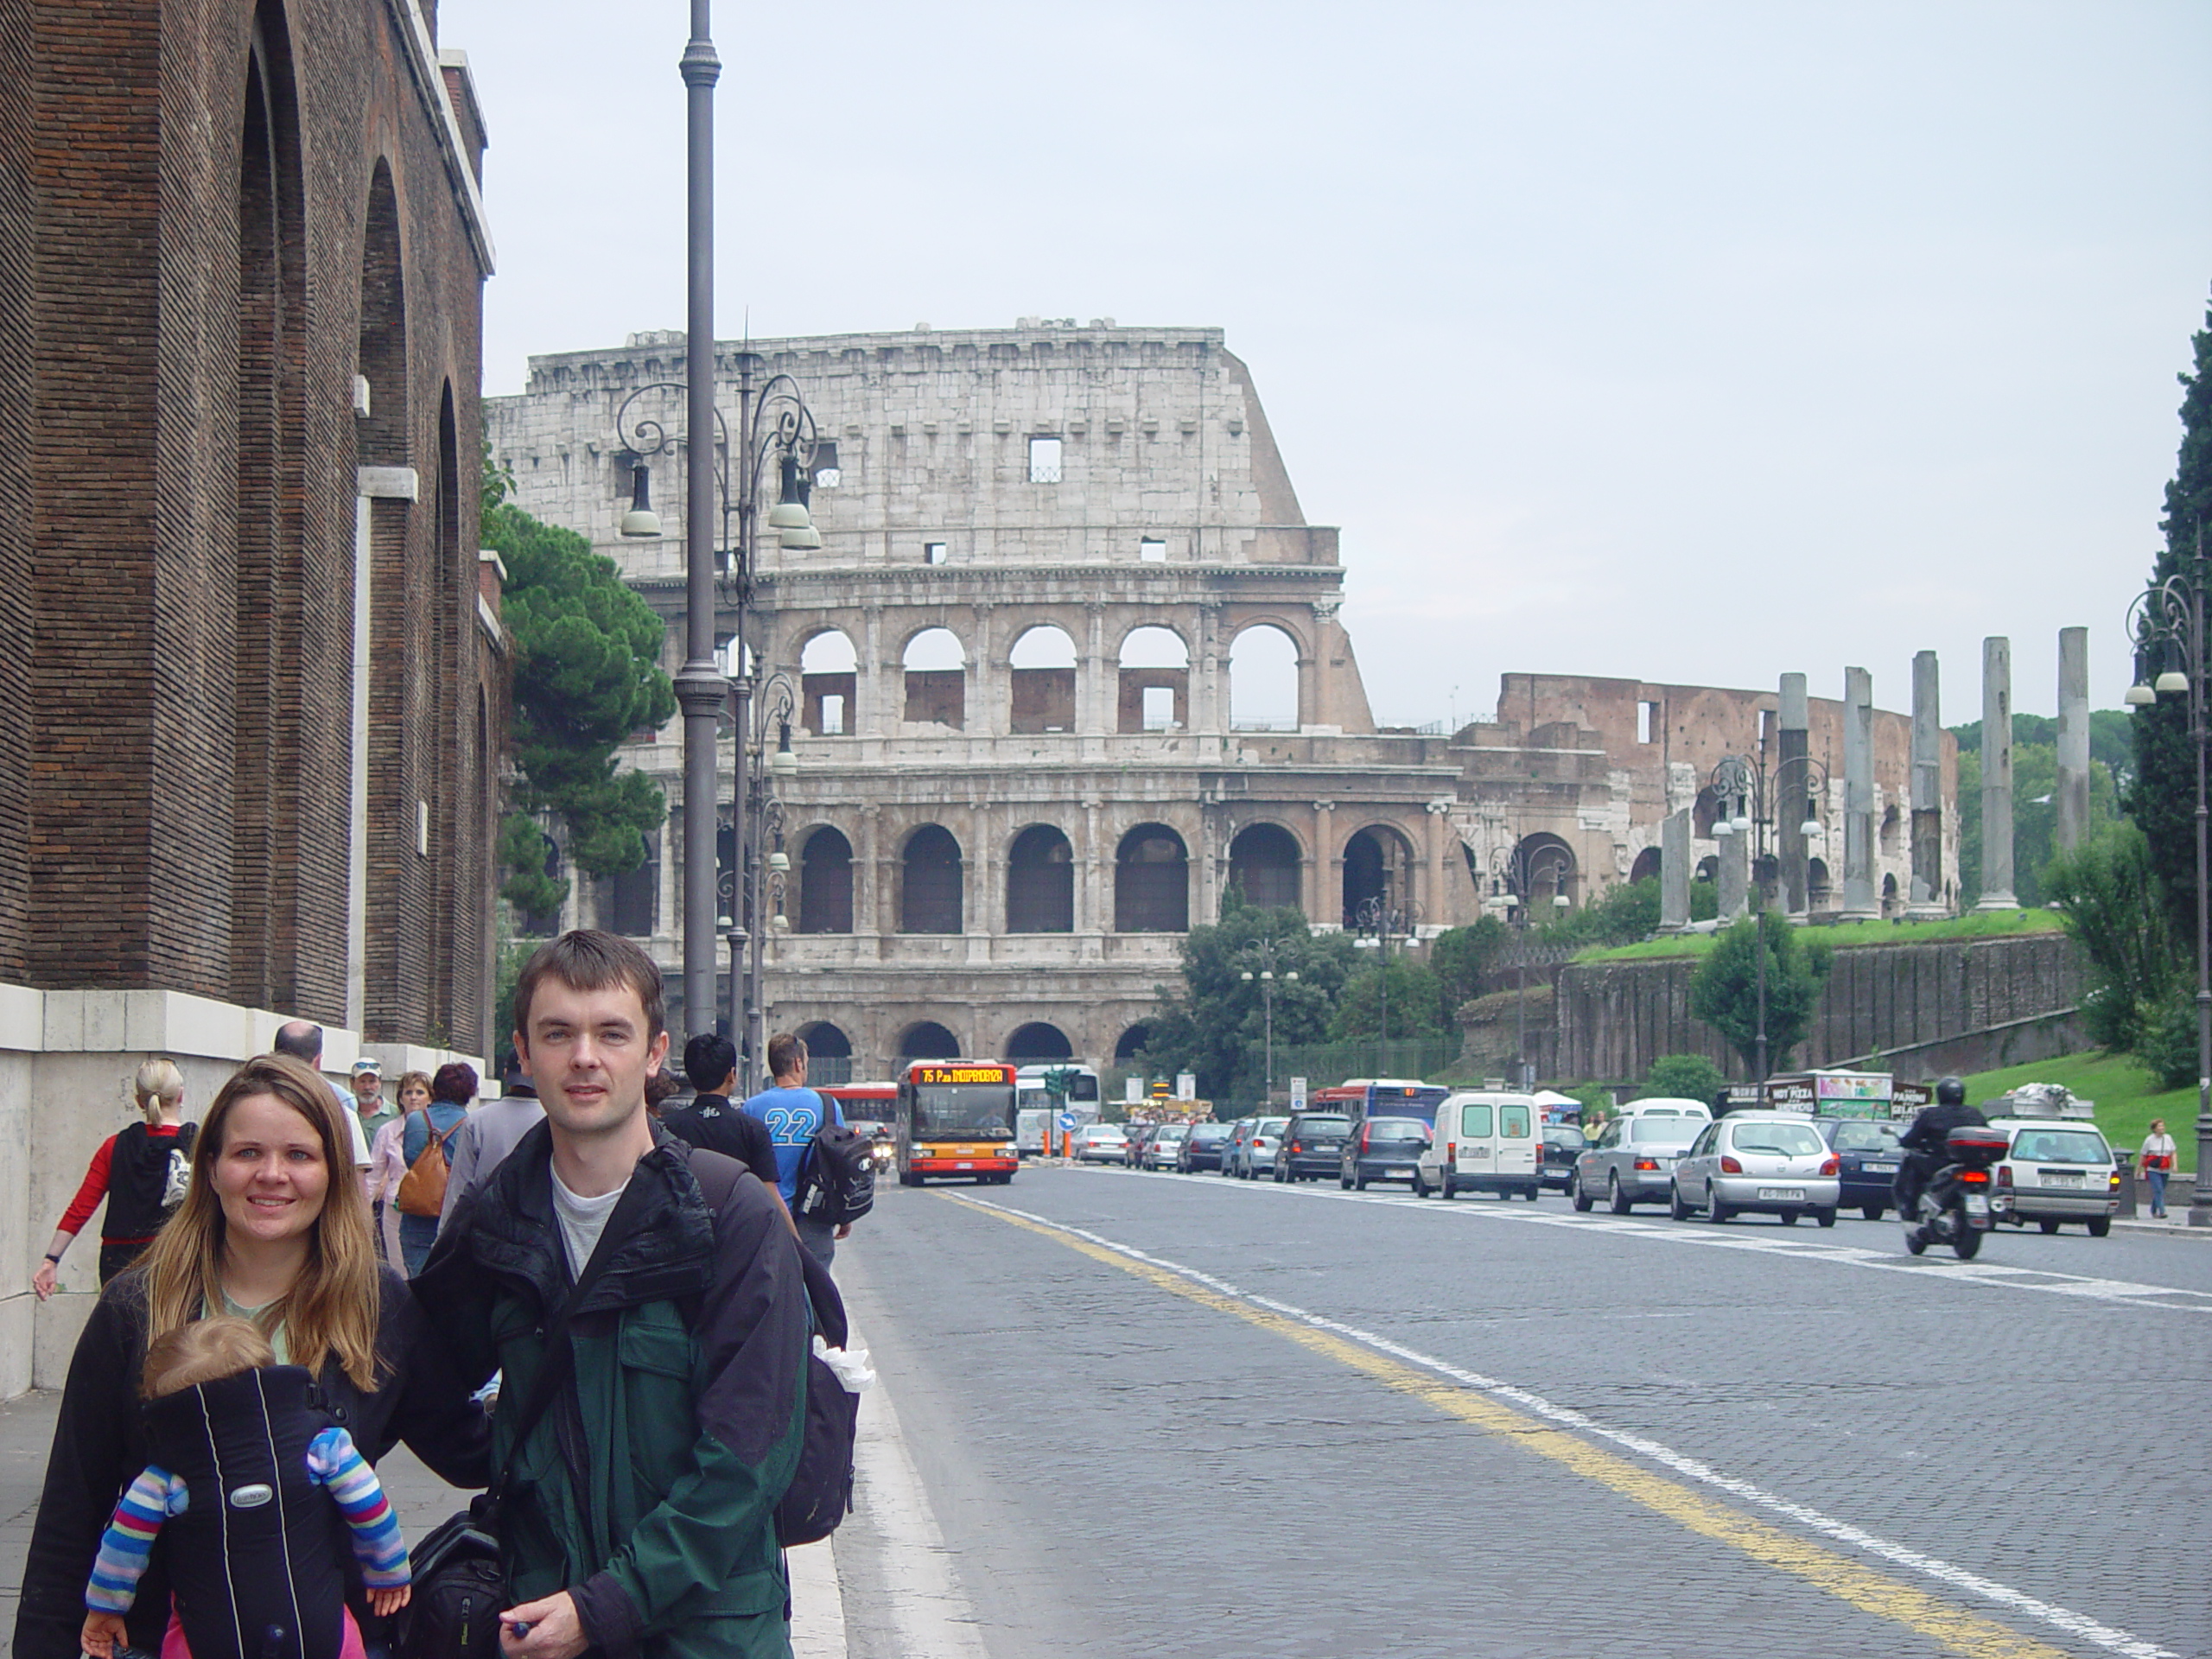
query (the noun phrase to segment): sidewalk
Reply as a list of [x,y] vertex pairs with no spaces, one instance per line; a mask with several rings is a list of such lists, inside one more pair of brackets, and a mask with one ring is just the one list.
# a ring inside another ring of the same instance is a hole
[[[59,1392],[45,1390],[0,1405],[0,1656],[10,1652],[25,1559],[60,1401]],[[787,1552],[794,1612],[791,1637],[795,1659],[846,1659],[847,1642],[833,1541]],[[416,1540],[467,1503],[467,1494],[448,1485],[403,1446],[395,1448],[379,1465],[379,1473],[409,1540]]]

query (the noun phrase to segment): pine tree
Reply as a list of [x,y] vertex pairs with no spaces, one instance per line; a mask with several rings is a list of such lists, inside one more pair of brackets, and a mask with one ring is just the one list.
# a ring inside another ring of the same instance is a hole
[[[2177,938],[2196,938],[2195,836],[2196,765],[2186,698],[2161,698],[2156,705],[2137,709],[2133,720],[2137,767],[2127,809],[2149,841],[2152,865],[2158,874]],[[2196,556],[2212,513],[2212,308],[2208,309],[2206,327],[2193,337],[2194,368],[2179,378],[2186,393],[2179,411],[2183,429],[2175,477],[2166,487],[2162,529],[2167,542],[2151,574],[2154,583],[2178,575],[2190,581],[2202,580]],[[2153,675],[2162,664],[2154,655],[2148,663]]]

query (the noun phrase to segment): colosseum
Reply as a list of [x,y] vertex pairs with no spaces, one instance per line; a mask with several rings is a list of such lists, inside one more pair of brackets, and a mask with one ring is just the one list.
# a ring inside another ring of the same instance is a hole
[[[764,962],[767,1027],[799,1027],[836,1070],[884,1076],[900,1058],[961,1054],[1115,1062],[1135,1054],[1186,930],[1214,917],[1232,887],[1256,905],[1297,905],[1318,927],[1344,927],[1370,899],[1405,912],[1420,938],[1514,903],[1507,868],[1517,848],[1535,898],[1576,904],[1655,868],[1662,818],[1692,808],[1699,860],[1715,857],[1711,768],[1728,753],[1758,753],[1776,716],[1777,695],[1570,676],[1504,674],[1497,717],[1458,730],[1377,728],[1339,612],[1345,588],[1337,529],[1307,524],[1248,369],[1219,331],[1028,318],[1012,329],[903,332],[717,345],[718,403],[734,423],[740,370],[792,377],[823,436],[811,500],[819,550],[763,550],[748,628],[758,676],[789,686],[796,772],[774,782],[787,861]],[[654,483],[667,533],[642,543],[619,535],[637,456],[614,426],[624,397],[682,375],[682,334],[649,334],[619,348],[533,358],[525,392],[486,402],[490,439],[527,512],[583,533],[670,624],[666,667],[683,657],[682,453]],[[624,752],[667,791],[672,819],[635,875],[575,885],[562,919],[632,933],[680,980],[681,721],[677,721]],[[1910,721],[1880,713],[1873,719],[1878,876],[1894,907],[1909,882]],[[1841,859],[1843,706],[1813,700],[1810,747],[1834,774],[1818,806]],[[1943,870],[1956,871],[1952,757],[1944,739]],[[1836,906],[1825,845],[1811,848],[1813,914]],[[734,843],[720,801],[726,867]]]

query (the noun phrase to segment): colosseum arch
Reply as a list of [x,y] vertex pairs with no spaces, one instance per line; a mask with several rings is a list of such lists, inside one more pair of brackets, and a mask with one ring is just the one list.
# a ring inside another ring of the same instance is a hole
[[1007,855],[1006,931],[1009,933],[1065,933],[1074,931],[1074,874],[1072,849],[1066,835],[1052,824],[1031,824],[1015,836]]
[[1662,875],[1663,859],[1662,849],[1656,845],[1644,848],[1637,855],[1631,867],[1629,878],[1631,884],[1647,880],[1658,880]]
[[1113,1058],[1116,1065],[1125,1065],[1136,1059],[1151,1039],[1151,1028],[1149,1023],[1139,1022],[1126,1028],[1116,1041]]
[[963,857],[957,840],[943,826],[931,823],[918,827],[906,840],[902,852],[899,904],[899,931],[911,934],[960,934],[963,931]]
[[1181,836],[1167,826],[1154,823],[1138,825],[1123,836],[1116,856],[1115,928],[1117,932],[1187,932],[1189,925],[1189,863],[1187,848]]
[[1075,1052],[1069,1039],[1058,1027],[1046,1022],[1028,1022],[1018,1027],[1007,1039],[1003,1058],[1016,1064],[1031,1064],[1072,1059]]
[[1152,622],[1134,628],[1124,638],[1120,646],[1116,731],[1125,734],[1186,729],[1189,724],[1189,646],[1176,630]]
[[850,735],[857,730],[857,655],[850,637],[840,628],[827,627],[807,637],[801,648],[801,728],[815,736]]
[[897,1041],[897,1056],[900,1060],[957,1058],[961,1057],[961,1046],[956,1035],[945,1025],[931,1020],[921,1020],[910,1025],[902,1031]]
[[903,720],[909,722],[939,724],[956,730],[964,728],[967,652],[953,631],[941,626],[921,629],[907,640],[901,654],[904,674]]
[[1230,727],[1233,731],[1294,731],[1300,727],[1302,709],[1300,648],[1294,636],[1274,622],[1253,622],[1240,629],[1230,644],[1229,664]]
[[[1579,896],[1579,872],[1573,851],[1564,840],[1554,835],[1541,832],[1524,836],[1516,845],[1515,857],[1524,870],[1528,892],[1523,895],[1532,912],[1530,920],[1539,922],[1549,920],[1556,910],[1571,907]],[[1563,894],[1568,901],[1567,906],[1559,906],[1555,900]]]
[[1010,730],[1018,734],[1072,732],[1076,725],[1077,661],[1073,637],[1056,624],[1042,623],[1027,628],[1015,641],[1009,654]]
[[799,841],[798,931],[803,934],[850,934],[854,927],[853,849],[846,835],[833,826],[821,825],[805,832]]
[[1280,824],[1263,822],[1249,824],[1238,831],[1230,842],[1229,885],[1239,891],[1247,905],[1258,909],[1302,908],[1302,849],[1294,834]]
[[1341,924],[1346,928],[1357,927],[1362,909],[1371,903],[1401,909],[1414,900],[1414,875],[1415,861],[1414,846],[1401,830],[1385,823],[1363,826],[1346,839],[1343,858]]

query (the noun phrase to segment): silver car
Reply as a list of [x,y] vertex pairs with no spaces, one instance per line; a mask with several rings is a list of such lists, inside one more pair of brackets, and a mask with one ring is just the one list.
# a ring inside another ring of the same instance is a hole
[[1615,1215],[1628,1215],[1637,1202],[1658,1203],[1669,1200],[1675,1162],[1705,1125],[1703,1121],[1670,1115],[1617,1118],[1606,1125],[1597,1139],[1578,1155],[1568,1184],[1568,1195],[1576,1211],[1587,1212],[1601,1195]]
[[1265,1116],[1255,1119],[1250,1134],[1235,1148],[1236,1166],[1230,1173],[1241,1179],[1260,1179],[1263,1172],[1271,1178],[1280,1139],[1290,1119],[1282,1116]]
[[1713,1222],[1724,1223],[1738,1213],[1754,1211],[1777,1214],[1785,1224],[1794,1224],[1801,1215],[1811,1213],[1823,1228],[1834,1225],[1840,1194],[1840,1160],[1807,1117],[1793,1114],[1755,1111],[1734,1114],[1706,1126],[1673,1169],[1669,1212],[1676,1221],[1688,1219],[1694,1211],[1707,1211]]
[[1161,1124],[1154,1135],[1147,1140],[1140,1154],[1139,1167],[1151,1171],[1174,1171],[1177,1167],[1183,1144],[1190,1135],[1190,1125],[1183,1123]]

